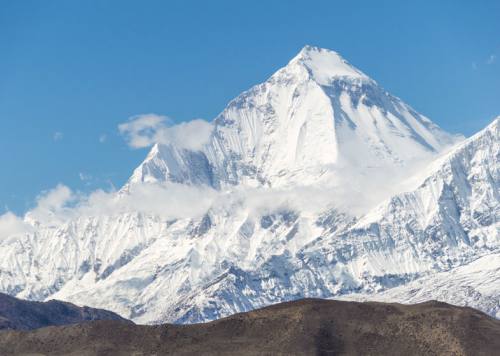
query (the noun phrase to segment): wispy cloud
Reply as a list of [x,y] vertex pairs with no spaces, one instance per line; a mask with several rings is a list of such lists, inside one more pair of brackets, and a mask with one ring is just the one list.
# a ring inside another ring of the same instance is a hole
[[102,143],[106,142],[107,138],[107,135],[105,134],[101,134],[99,137],[99,142]]
[[55,141],[59,141],[63,139],[64,135],[62,132],[56,131],[58,132],[54,132],[53,136],[53,140]]
[[84,182],[90,181],[92,179],[92,175],[84,173],[85,172],[80,172],[79,175],[80,180]]
[[137,148],[149,147],[156,143],[167,144],[173,144],[179,147],[194,150],[199,150],[208,142],[213,130],[212,124],[204,120],[198,119],[177,124],[173,124],[169,117],[153,114],[146,114],[132,117],[127,122],[123,123],[118,126],[119,131],[124,137],[130,147]]
[[488,58],[486,62],[489,65],[494,64],[496,62],[496,58],[497,58],[495,54],[491,54]]
[[473,70],[477,70],[478,68],[477,63],[476,62],[472,62],[472,64],[471,65]]

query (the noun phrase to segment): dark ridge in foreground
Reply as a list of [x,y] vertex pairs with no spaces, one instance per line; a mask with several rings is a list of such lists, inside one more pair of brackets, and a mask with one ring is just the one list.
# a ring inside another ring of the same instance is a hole
[[18,299],[6,294],[0,293],[0,330],[6,329],[19,330],[30,330],[48,326],[54,326],[72,324],[96,320],[116,320],[127,321],[111,311],[86,307],[79,307],[70,303],[54,300],[46,302],[37,302]]
[[202,324],[186,325],[161,325],[155,326],[133,325],[118,321],[99,321],[60,327],[48,327],[28,332],[12,331],[0,332],[0,354],[5,355],[39,354],[46,355],[199,355],[420,355],[498,355],[500,348],[500,322],[474,309],[451,306],[445,303],[431,302],[414,305],[367,303],[306,299],[298,301],[284,303]]

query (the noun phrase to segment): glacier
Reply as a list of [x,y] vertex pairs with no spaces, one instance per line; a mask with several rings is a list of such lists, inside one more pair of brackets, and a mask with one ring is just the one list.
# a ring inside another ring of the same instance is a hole
[[[469,139],[448,133],[383,88],[335,52],[307,45],[286,65],[267,80],[236,97],[212,122],[213,130],[207,143],[196,150],[169,144],[155,144],[144,161],[134,171],[126,184],[111,198],[118,203],[143,198],[146,209],[117,209],[72,214],[66,220],[48,223],[29,213],[23,218],[30,230],[0,238],[0,291],[31,300],[59,299],[110,310],[139,323],[199,323],[278,302],[306,297],[372,299],[408,302],[437,299],[456,304],[472,306],[499,317],[500,284],[498,278],[500,238],[499,169],[499,118]],[[196,213],[168,214],[164,212],[184,209],[182,198]],[[136,196],[142,190],[153,191],[148,195]],[[147,200],[157,196],[154,205]]]

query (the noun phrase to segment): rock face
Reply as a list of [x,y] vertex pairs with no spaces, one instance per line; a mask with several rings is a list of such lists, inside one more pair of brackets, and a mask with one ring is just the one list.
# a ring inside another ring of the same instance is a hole
[[104,310],[85,307],[79,307],[73,304],[54,300],[46,302],[37,302],[22,300],[0,293],[0,330],[8,329],[15,330],[30,330],[48,326],[56,326],[79,323],[98,320],[112,320],[131,323],[131,322],[112,312]]
[[474,309],[457,307],[437,302],[430,302],[414,305],[345,302],[308,299],[280,304],[246,313],[238,314],[206,324],[141,326],[115,321],[101,321],[69,326],[44,328],[29,332],[0,332],[0,349],[3,355],[36,354],[49,355],[101,355],[105,354],[122,355],[149,355],[153,354],[170,355],[235,355],[413,355],[496,355],[500,347],[500,322]]
[[[500,292],[495,273],[475,273],[479,261],[492,261],[497,269],[500,250],[499,160],[500,156],[499,118],[475,136],[463,141],[445,132],[397,98],[385,92],[379,85],[331,51],[306,46],[292,61],[265,82],[236,97],[214,121],[211,139],[201,150],[192,151],[170,145],[155,145],[116,199],[131,195],[133,190],[172,184],[199,189],[200,201],[205,190],[218,197],[201,216],[171,219],[158,214],[131,211],[78,216],[60,224],[50,225],[26,217],[33,231],[0,239],[0,291],[37,301],[54,298],[111,310],[140,323],[190,323],[206,321],[280,302],[307,297],[329,298],[351,295],[361,298],[387,292],[388,300],[407,301],[418,295],[476,307],[498,317]],[[436,273],[445,283],[448,293],[428,285]],[[412,285],[411,290],[390,294],[391,289]],[[165,208],[171,204],[170,195],[164,201]]]

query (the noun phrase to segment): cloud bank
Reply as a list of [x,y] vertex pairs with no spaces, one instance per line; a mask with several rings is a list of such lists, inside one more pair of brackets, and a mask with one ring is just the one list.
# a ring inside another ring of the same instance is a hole
[[38,196],[35,206],[23,216],[17,216],[10,212],[0,216],[0,242],[6,238],[31,232],[40,227],[56,228],[80,218],[114,216],[125,214],[146,214],[160,217],[165,220],[190,219],[200,218],[208,212],[227,214],[236,210],[244,211],[254,218],[284,210],[294,210],[304,212],[318,212],[327,208],[331,201],[331,195],[334,191],[304,187],[286,190],[236,187],[225,191],[217,191],[207,186],[191,186],[174,183],[152,184],[145,183],[131,186],[127,192],[97,190],[89,194],[74,192],[66,186],[60,184],[53,189],[42,193]]

